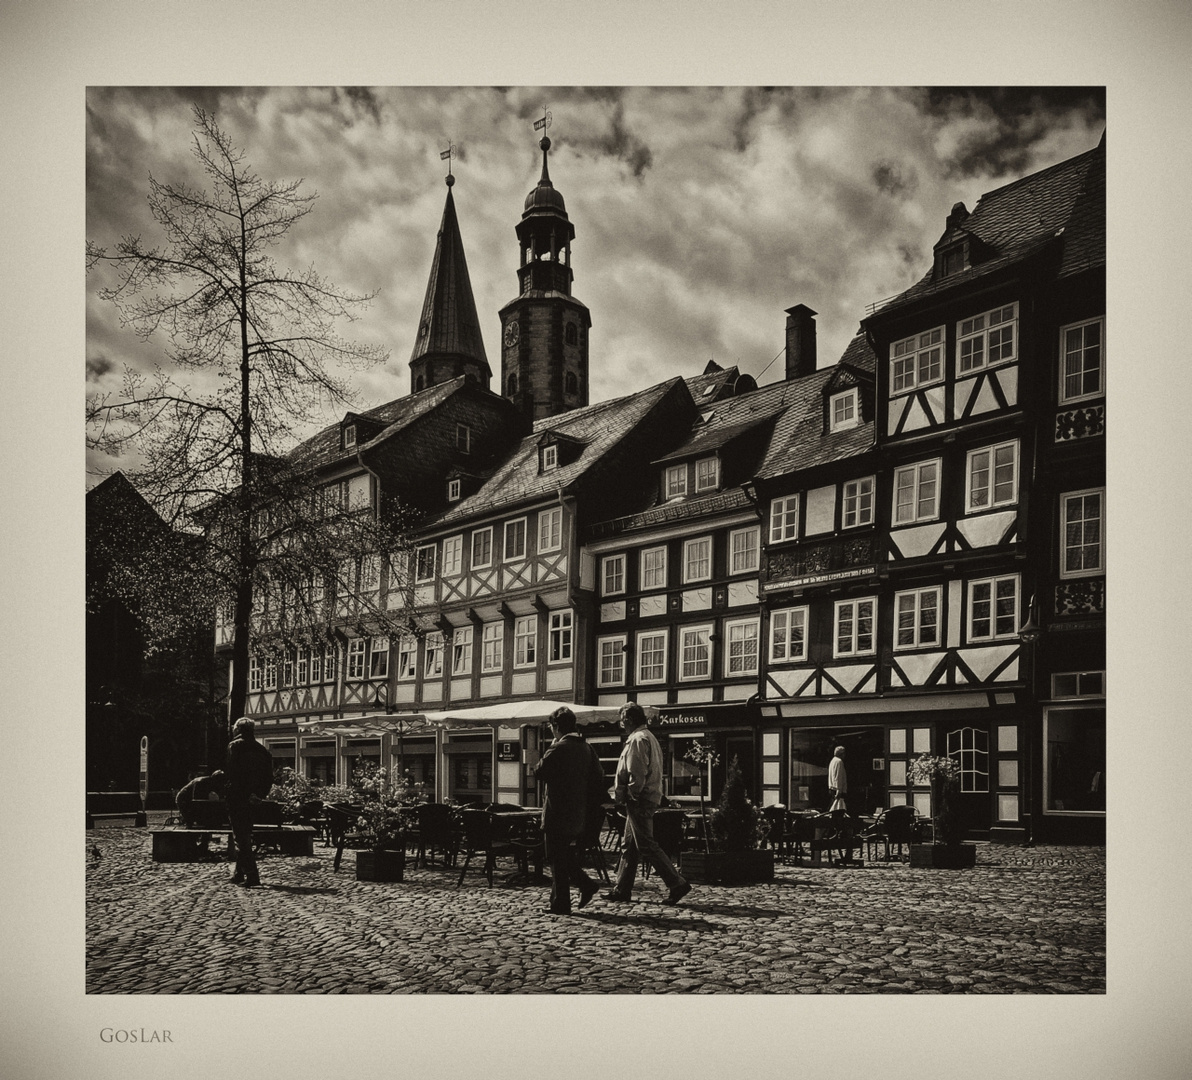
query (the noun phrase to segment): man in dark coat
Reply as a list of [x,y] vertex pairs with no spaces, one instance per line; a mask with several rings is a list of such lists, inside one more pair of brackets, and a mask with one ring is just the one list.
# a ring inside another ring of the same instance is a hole
[[255,723],[249,718],[243,717],[234,722],[233,739],[228,747],[225,771],[228,814],[236,849],[236,866],[231,882],[248,887],[258,886],[260,882],[258,871],[252,848],[252,803],[266,798],[273,784],[273,762],[269,751],[255,740]]
[[571,915],[570,887],[574,883],[580,892],[579,908],[586,906],[598,889],[598,884],[580,868],[577,844],[583,845],[599,827],[602,812],[599,805],[608,798],[606,781],[597,753],[578,735],[576,718],[571,709],[560,707],[550,717],[554,740],[538,764],[537,776],[546,786],[543,820],[546,857],[551,867],[552,879],[549,914]]

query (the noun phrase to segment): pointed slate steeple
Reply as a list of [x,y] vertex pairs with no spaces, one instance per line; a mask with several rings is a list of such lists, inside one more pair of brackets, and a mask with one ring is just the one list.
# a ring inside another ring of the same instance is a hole
[[483,388],[488,389],[491,376],[483,342],[451,189],[455,179],[449,174],[446,179],[448,191],[415,343],[409,363],[411,374],[411,392],[417,392],[448,381],[461,375],[470,375]]

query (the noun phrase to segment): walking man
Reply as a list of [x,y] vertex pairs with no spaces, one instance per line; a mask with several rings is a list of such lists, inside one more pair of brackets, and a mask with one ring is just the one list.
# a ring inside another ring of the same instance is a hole
[[551,868],[552,879],[549,914],[571,915],[570,885],[575,884],[580,892],[579,908],[586,907],[599,886],[578,864],[583,842],[599,824],[599,817],[592,821],[607,793],[603,771],[597,754],[578,734],[576,717],[570,708],[560,707],[549,718],[554,739],[538,764],[537,776],[546,786],[543,820],[545,839],[545,854]]
[[828,770],[828,786],[833,797],[833,801],[829,811],[846,810],[845,797],[847,790],[847,775],[844,763],[845,750],[844,746],[837,746],[834,751],[834,755],[830,762]]
[[629,902],[635,880],[639,857],[646,859],[655,867],[669,891],[664,903],[675,904],[690,891],[690,884],[679,875],[671,861],[654,838],[653,829],[654,817],[662,799],[662,752],[656,737],[648,730],[645,712],[637,702],[628,702],[620,708],[621,726],[628,733],[617,767],[615,786],[615,801],[625,807],[626,815],[622,855],[614,888],[602,896],[605,900]]
[[254,888],[260,884],[259,874],[252,848],[252,804],[268,796],[273,780],[272,758],[268,750],[255,740],[255,724],[249,717],[242,717],[234,723],[232,740],[228,747],[225,773],[228,814],[236,849],[236,863],[232,883]]

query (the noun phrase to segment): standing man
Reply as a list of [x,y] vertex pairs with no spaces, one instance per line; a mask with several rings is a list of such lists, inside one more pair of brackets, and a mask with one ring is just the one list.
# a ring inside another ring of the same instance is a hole
[[845,750],[844,746],[837,746],[828,769],[828,786],[833,797],[833,801],[829,811],[846,810],[845,797],[847,791],[847,775],[844,763]]
[[628,733],[617,767],[614,799],[626,810],[623,850],[615,886],[602,898],[613,901],[630,901],[639,858],[646,858],[655,867],[669,891],[664,903],[675,904],[690,891],[690,884],[679,875],[669,858],[654,838],[653,829],[654,817],[662,799],[662,751],[656,738],[648,729],[644,709],[634,701],[621,706],[621,726]]
[[597,807],[607,794],[603,771],[597,753],[578,735],[576,717],[570,708],[560,707],[549,718],[554,739],[537,766],[537,775],[547,788],[543,816],[546,857],[551,867],[552,880],[549,914],[571,915],[570,887],[573,882],[580,891],[579,908],[585,907],[598,889],[598,884],[579,867],[579,842],[593,831],[592,808]]
[[252,804],[268,796],[273,780],[273,763],[269,751],[255,740],[255,724],[249,717],[240,717],[233,726],[233,739],[228,747],[225,772],[228,815],[236,849],[236,863],[232,883],[254,888],[260,884],[259,874],[252,848]]

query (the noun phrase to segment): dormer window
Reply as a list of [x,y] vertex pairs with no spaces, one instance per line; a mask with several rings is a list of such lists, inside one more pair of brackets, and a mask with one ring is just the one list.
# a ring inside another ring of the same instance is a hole
[[356,428],[355,424],[346,424],[343,429],[343,441],[344,449],[352,449],[356,444]]
[[685,464],[668,467],[665,471],[664,478],[664,486],[665,498],[669,500],[686,496],[687,492],[687,468]]
[[830,431],[834,432],[846,430],[856,427],[860,422],[859,395],[858,388],[854,387],[843,392],[832,395],[830,399]]
[[451,479],[448,483],[448,500],[452,502],[457,501],[461,498],[461,481],[458,479]]
[[545,472],[553,470],[558,467],[558,446],[553,444],[542,447],[541,456],[541,471]]
[[459,451],[465,454],[470,453],[471,430],[469,426],[462,424],[456,424],[456,446]]
[[719,460],[713,456],[696,461],[695,468],[695,489],[697,493],[716,490],[719,484]]
[[964,244],[958,244],[941,250],[938,256],[938,277],[947,277],[960,272],[965,268],[966,261]]

